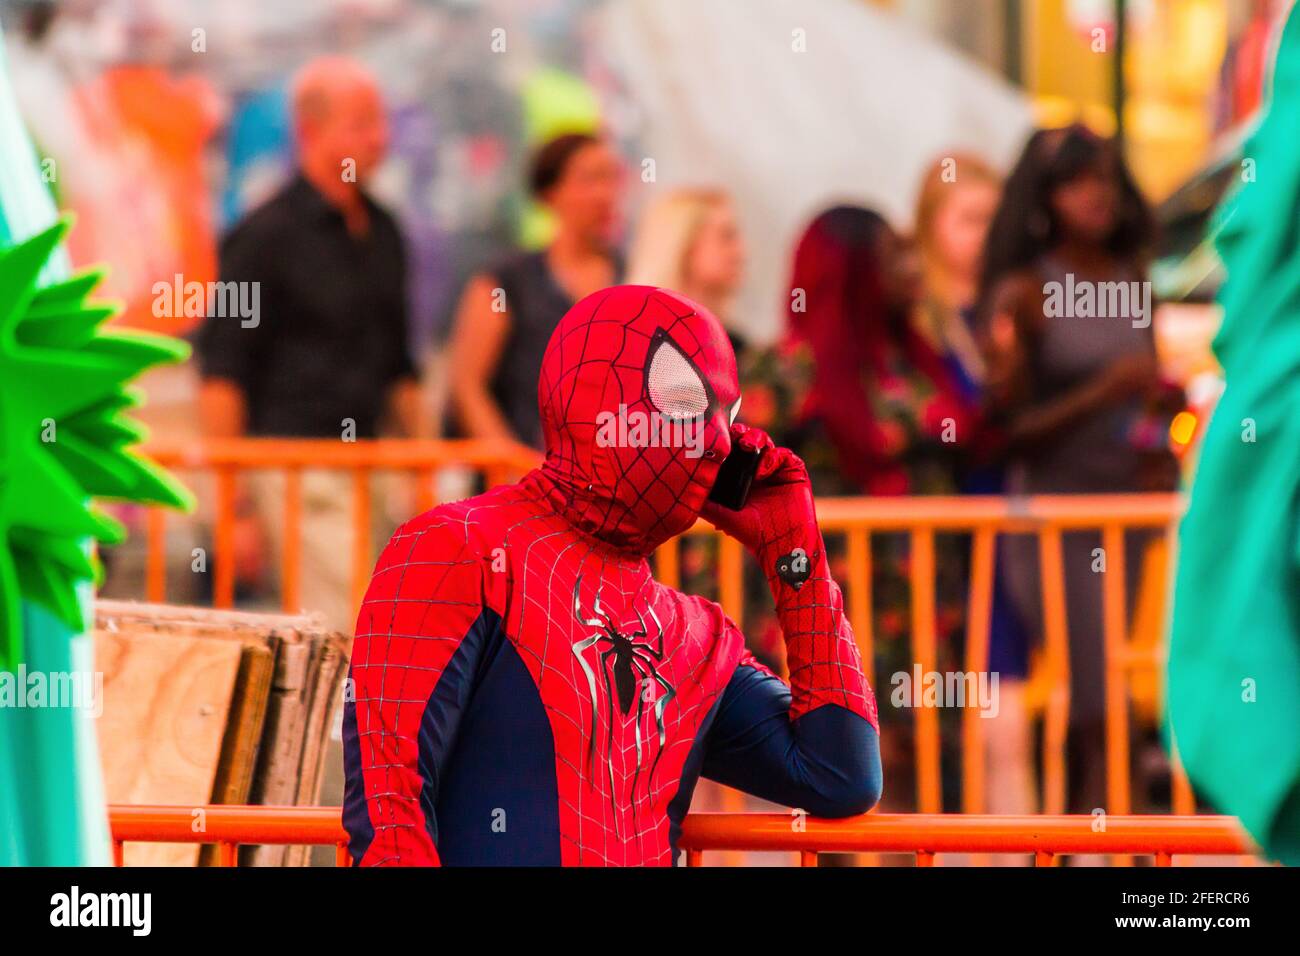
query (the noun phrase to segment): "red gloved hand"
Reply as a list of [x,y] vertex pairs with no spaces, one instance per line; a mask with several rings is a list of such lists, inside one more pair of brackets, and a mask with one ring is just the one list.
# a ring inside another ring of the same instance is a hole
[[738,540],[757,556],[790,542],[793,536],[799,538],[791,546],[817,544],[818,534],[811,484],[804,462],[789,449],[776,446],[766,431],[740,424],[732,424],[730,433],[733,447],[762,453],[746,504],[739,512],[709,501],[702,512],[703,517],[720,530]]
[[852,630],[844,616],[842,595],[831,575],[815,512],[811,483],[804,463],[789,449],[775,446],[767,433],[737,423],[731,429],[732,446],[763,453],[745,506],[737,512],[709,502],[702,515],[719,529],[740,541],[755,555],[770,585],[786,644],[792,696],[790,711],[791,720],[827,704],[842,706],[866,718],[878,730],[875,698],[864,676]]

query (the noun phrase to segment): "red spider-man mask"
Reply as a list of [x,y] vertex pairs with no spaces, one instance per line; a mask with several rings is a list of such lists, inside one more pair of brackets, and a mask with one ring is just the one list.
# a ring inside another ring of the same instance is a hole
[[729,426],[740,403],[735,355],[721,324],[708,311],[671,291],[630,284],[606,289],[581,299],[562,319],[546,347],[539,385],[539,401],[547,452],[543,473],[555,486],[565,514],[577,527],[621,549],[646,554],[696,521],[730,446]]

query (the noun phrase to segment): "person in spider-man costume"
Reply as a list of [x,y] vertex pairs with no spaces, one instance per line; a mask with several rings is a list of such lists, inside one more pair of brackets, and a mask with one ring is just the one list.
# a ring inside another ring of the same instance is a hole
[[[546,442],[546,461],[518,483],[424,513],[399,528],[379,559],[359,615],[344,716],[345,818],[353,861],[363,865],[497,864],[590,865],[673,864],[681,823],[700,775],[813,815],[834,817],[866,812],[878,799],[881,787],[876,704],[829,568],[804,464],[761,432],[734,422],[740,399],[735,357],[721,324],[701,307],[667,290],[619,285],[579,301],[558,325],[546,350],[538,391]],[[766,571],[787,645],[789,686],[747,653],[743,636],[717,604],[656,583],[646,556],[702,516],[743,543]],[[706,500],[732,444],[763,452],[748,500],[737,512]],[[611,416],[622,416],[627,428],[609,428]]]

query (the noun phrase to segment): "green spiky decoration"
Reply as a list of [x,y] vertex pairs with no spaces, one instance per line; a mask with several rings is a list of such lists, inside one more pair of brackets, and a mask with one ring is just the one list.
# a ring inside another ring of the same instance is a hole
[[[85,626],[93,601],[94,540],[120,540],[121,527],[89,507],[93,496],[185,504],[187,495],[128,451],[141,432],[126,416],[135,399],[124,382],[150,365],[183,357],[184,346],[157,337],[103,330],[112,308],[86,301],[100,278],[93,272],[70,278],[66,252],[58,245],[68,226],[58,222],[45,167],[31,145],[9,83],[0,28],[0,866],[108,865],[112,857],[97,737],[96,703],[99,688],[92,637]],[[27,692],[31,678],[88,680],[96,699],[57,700]]]
[[122,526],[89,505],[90,496],[190,507],[189,495],[167,475],[128,450],[143,437],[141,427],[126,415],[138,398],[124,384],[152,365],[183,360],[188,348],[177,340],[136,332],[104,330],[101,325],[117,311],[113,306],[86,301],[102,274],[88,271],[65,281],[41,285],[41,271],[69,228],[66,219],[32,238],[0,252],[0,536],[7,546],[0,548],[0,669],[14,669],[24,658],[19,598],[45,607],[75,632],[86,627],[76,584],[94,579],[96,567],[82,542],[90,537],[108,545],[123,540]]

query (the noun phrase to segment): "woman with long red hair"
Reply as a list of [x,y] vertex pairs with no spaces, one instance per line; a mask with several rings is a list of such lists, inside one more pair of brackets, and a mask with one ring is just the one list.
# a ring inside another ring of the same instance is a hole
[[[915,321],[921,293],[920,266],[913,247],[877,213],[861,207],[836,206],[815,217],[797,243],[789,289],[786,338],[769,356],[766,374],[749,374],[742,413],[746,420],[775,432],[807,462],[818,495],[956,494],[960,449],[974,440],[979,418],[975,404],[965,396],[950,365],[918,329]],[[908,539],[898,535],[873,535],[873,584],[876,674],[911,673],[913,656],[909,641]],[[962,557],[951,538],[937,541],[936,566],[937,629],[940,669],[959,670],[965,591]],[[910,766],[912,719],[897,709],[884,706],[880,718],[894,725],[882,738],[891,767]],[[957,777],[944,780],[950,805],[955,807]],[[959,765],[955,749],[944,763],[951,772]],[[960,737],[955,727],[942,738],[955,743]],[[892,792],[903,795],[909,788],[901,785]]]
[[807,395],[796,415],[796,429],[808,433],[821,430],[834,452],[834,464],[855,491],[876,496],[954,492],[958,448],[970,442],[976,421],[975,407],[965,399],[948,365],[913,324],[921,290],[918,260],[909,244],[877,213],[860,207],[836,206],[815,217],[796,248],[790,288],[788,333],[791,349],[806,348],[811,364]]

